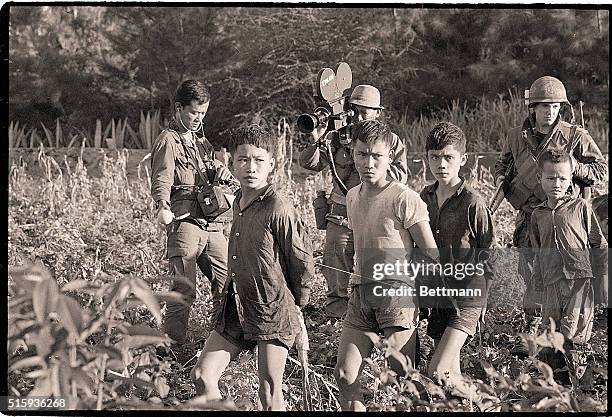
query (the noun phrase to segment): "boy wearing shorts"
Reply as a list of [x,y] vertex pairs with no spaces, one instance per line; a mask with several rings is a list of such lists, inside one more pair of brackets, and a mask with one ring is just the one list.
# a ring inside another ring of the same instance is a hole
[[[435,257],[435,242],[429,226],[426,206],[416,193],[407,186],[388,177],[387,170],[394,156],[391,149],[393,137],[388,127],[379,121],[361,121],[353,126],[353,158],[362,183],[350,189],[346,197],[349,227],[353,230],[355,251],[354,270],[350,280],[352,289],[340,339],[337,363],[334,373],[340,392],[339,400],[342,410],[365,411],[365,406],[358,379],[365,363],[364,359],[369,356],[380,333],[384,334],[389,347],[408,357],[414,362],[418,310],[415,296],[400,301],[399,297],[385,296],[381,293],[390,286],[396,289],[403,285],[415,285],[409,279],[394,286],[393,280],[379,281],[372,279],[376,265],[372,264],[372,259],[385,261],[384,265],[391,265],[396,261],[409,259],[414,244],[423,249],[431,249]],[[393,371],[403,375],[402,363],[390,356],[389,361]]]
[[199,359],[191,374],[196,386],[196,393],[212,400],[221,398],[218,382],[228,363],[243,350],[258,348],[259,397],[264,410],[285,410],[282,388],[282,379],[288,352],[300,332],[299,309],[307,304],[314,270],[311,242],[302,222],[293,207],[276,193],[268,181],[275,165],[274,154],[277,139],[267,130],[255,124],[236,131],[230,145],[234,174],[241,184],[233,204],[234,219],[229,240],[228,263],[228,276],[224,287],[221,308],[217,317],[215,329],[207,340]]
[[[444,276],[445,288],[460,290],[472,290],[473,295],[457,296],[447,295],[432,297],[426,302],[421,298],[421,305],[432,308],[428,320],[428,335],[434,339],[436,347],[428,367],[429,377],[450,378],[461,375],[460,362],[460,351],[468,336],[473,336],[476,332],[479,319],[484,317],[486,302],[492,276],[490,266],[487,261],[494,238],[494,229],[491,215],[485,203],[459,174],[460,169],[466,162],[466,136],[460,128],[449,122],[442,122],[433,127],[426,139],[426,151],[429,168],[436,180],[434,184],[425,187],[421,193],[421,197],[427,205],[431,226],[440,254],[440,261],[444,267],[452,264],[454,273]],[[461,265],[467,271],[466,265],[472,265],[470,274],[455,268]]]

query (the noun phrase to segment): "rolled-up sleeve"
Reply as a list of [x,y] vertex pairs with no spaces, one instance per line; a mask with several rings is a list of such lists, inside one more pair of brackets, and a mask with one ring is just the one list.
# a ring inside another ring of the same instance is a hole
[[[328,162],[327,157],[325,153],[321,151],[321,147],[318,141],[309,145],[299,154],[299,162],[302,167],[309,170],[317,171],[321,171],[327,166]],[[329,133],[325,134],[328,135]]]
[[274,215],[271,225],[272,231],[279,246],[280,256],[282,260],[283,270],[287,284],[295,299],[295,303],[301,307],[305,306],[308,302],[314,273],[314,265],[312,247],[311,241],[302,221],[297,218],[294,211],[289,208],[285,208]]
[[410,189],[408,189],[399,194],[394,203],[394,212],[398,219],[401,219],[404,229],[408,229],[419,222],[429,222],[430,219],[428,209],[426,204],[416,192]]
[[172,139],[162,132],[154,144],[151,153],[151,164],[152,168],[151,179],[151,195],[154,201],[164,200],[170,202],[171,187],[174,182],[174,172],[175,168],[174,153],[172,145]]

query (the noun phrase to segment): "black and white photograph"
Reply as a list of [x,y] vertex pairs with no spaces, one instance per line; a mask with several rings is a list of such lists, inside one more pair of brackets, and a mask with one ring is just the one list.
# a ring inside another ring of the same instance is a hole
[[7,256],[0,264],[7,277],[5,377],[0,395],[0,412],[12,415],[114,412],[250,411],[485,412],[586,412],[607,415],[608,354],[609,8],[598,4],[270,3],[76,2],[5,2],[0,11],[3,63],[4,201]]

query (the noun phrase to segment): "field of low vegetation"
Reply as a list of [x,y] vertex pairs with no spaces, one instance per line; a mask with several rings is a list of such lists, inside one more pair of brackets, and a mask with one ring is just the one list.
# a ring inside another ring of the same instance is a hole
[[[69,408],[118,410],[156,408],[174,410],[207,408],[253,410],[258,408],[256,360],[252,352],[243,352],[229,367],[221,379],[221,391],[229,401],[206,403],[197,397],[188,375],[211,329],[210,317],[211,301],[207,279],[198,276],[198,296],[191,312],[187,343],[183,349],[171,349],[171,357],[161,356],[162,346],[171,346],[159,329],[164,312],[164,301],[173,298],[164,258],[165,230],[156,223],[150,194],[147,161],[140,166],[137,175],[127,174],[128,149],[104,153],[93,176],[81,158],[50,157],[44,141],[23,158],[12,155],[9,176],[9,294],[8,375],[9,395],[62,396],[69,399]],[[384,344],[378,345],[362,377],[368,410],[469,411],[607,411],[607,309],[597,309],[592,340],[580,353],[577,374],[570,387],[556,384],[551,369],[535,357],[543,347],[563,347],[559,332],[527,337],[531,355],[521,358],[511,354],[519,333],[527,331],[521,304],[524,285],[516,273],[516,253],[507,248],[508,256],[500,261],[502,273],[496,278],[484,327],[464,348],[461,356],[466,381],[452,386],[439,385],[425,376],[426,362],[432,353],[421,322],[420,332],[424,342],[418,369],[410,369],[407,378],[399,378],[386,366]],[[335,365],[341,322],[324,318],[325,281],[318,266],[311,301],[304,311],[310,339],[309,363],[314,410],[338,410],[338,391],[332,372]],[[315,245],[315,262],[322,262],[323,232],[316,230],[311,202],[323,179],[318,175],[307,175],[294,163],[298,140],[290,127],[279,125],[280,161],[276,179],[280,191],[292,201],[306,223]],[[468,131],[468,137],[484,143],[473,148],[497,150],[490,132],[476,132],[480,115],[494,113],[466,111],[458,104],[440,113],[439,118],[454,121]],[[288,410],[302,410],[301,369],[293,350],[286,368],[283,388]],[[410,140],[408,150],[417,151],[434,119],[421,119],[415,122],[398,121],[397,132]],[[499,245],[505,247],[511,240],[514,212],[505,201],[495,215]],[[469,182],[488,200],[494,191],[490,169],[478,165],[467,174]],[[517,104],[485,100],[485,104],[509,107],[505,120],[498,120],[491,131],[502,132],[519,120]],[[597,141],[607,149],[607,124],[592,121]],[[428,402],[420,397],[413,381],[422,382],[431,398]],[[417,192],[424,186],[423,175],[414,175],[410,184]],[[606,183],[595,195],[608,188]]]

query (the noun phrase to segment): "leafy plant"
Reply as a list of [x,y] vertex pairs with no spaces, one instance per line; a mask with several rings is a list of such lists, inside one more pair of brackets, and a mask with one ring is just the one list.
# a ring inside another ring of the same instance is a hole
[[141,111],[140,115],[139,132],[140,144],[139,148],[144,149],[151,149],[153,142],[160,132],[160,111],[158,108],[152,115],[151,112],[147,112],[146,115]]
[[[60,287],[44,268],[37,265],[11,270],[11,289],[13,293],[9,306],[9,371],[22,373],[24,377],[35,379],[34,388],[25,395],[32,396],[67,398],[69,409],[101,409],[118,404],[129,404],[120,393],[139,387],[151,392],[156,391],[162,397],[167,396],[168,388],[162,373],[167,369],[146,347],[171,342],[166,335],[147,325],[131,325],[124,320],[126,310],[143,305],[152,313],[155,322],[158,326],[162,323],[159,299],[178,298],[175,294],[153,294],[148,284],[138,277],[125,277],[117,282],[104,282],[103,276],[71,281]],[[70,294],[92,297],[96,301],[88,308],[82,308],[79,299]],[[16,388],[11,387],[12,393],[21,394]]]

